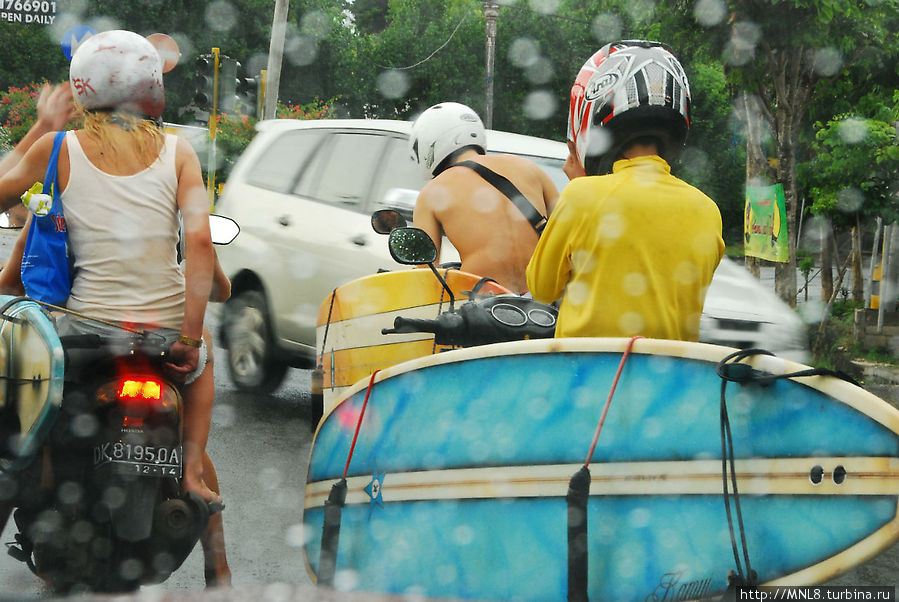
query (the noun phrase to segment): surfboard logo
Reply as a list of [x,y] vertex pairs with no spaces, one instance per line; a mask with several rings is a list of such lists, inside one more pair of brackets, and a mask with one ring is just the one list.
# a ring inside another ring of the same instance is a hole
[[712,580],[709,578],[681,583],[681,581],[684,571],[672,572],[663,574],[656,589],[644,599],[648,602],[655,602],[665,600],[675,600],[675,601],[700,599],[707,596],[712,590]]
[[372,475],[372,480],[365,486],[364,490],[367,495],[369,495],[371,504],[375,504],[381,506],[383,505],[383,500],[381,491],[382,485],[385,475],[385,473],[376,474],[378,473]]

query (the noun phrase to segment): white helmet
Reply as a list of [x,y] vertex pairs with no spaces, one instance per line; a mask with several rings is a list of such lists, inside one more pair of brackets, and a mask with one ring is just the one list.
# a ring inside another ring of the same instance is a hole
[[163,82],[164,62],[156,48],[145,38],[131,31],[112,30],[93,35],[77,47],[70,65],[70,82],[76,102],[85,109],[124,109],[151,117],[160,117],[166,103]]
[[658,140],[660,155],[671,164],[683,147],[690,123],[690,91],[687,78],[680,63],[662,43],[642,40],[628,40],[608,44],[595,53],[582,67],[571,90],[568,126],[568,140],[575,143],[580,161],[589,175],[609,173],[616,157],[630,143],[642,137],[650,137]]
[[421,114],[414,122],[410,135],[410,149],[412,158],[419,166],[425,179],[432,179],[448,166],[443,164],[448,157],[462,148],[475,147],[480,154],[485,154],[486,144],[485,128],[479,116],[468,106],[453,102],[446,102],[432,106]]

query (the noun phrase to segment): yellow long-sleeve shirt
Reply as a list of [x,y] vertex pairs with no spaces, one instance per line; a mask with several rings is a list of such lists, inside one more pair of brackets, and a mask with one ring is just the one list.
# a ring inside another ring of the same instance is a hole
[[611,175],[576,178],[565,187],[527,267],[528,288],[535,299],[547,303],[562,298],[556,330],[556,337],[587,336],[613,337],[642,335],[646,337],[696,341],[705,293],[724,251],[721,218],[717,205],[705,194],[670,174],[670,167],[662,158],[653,155],[615,162]]

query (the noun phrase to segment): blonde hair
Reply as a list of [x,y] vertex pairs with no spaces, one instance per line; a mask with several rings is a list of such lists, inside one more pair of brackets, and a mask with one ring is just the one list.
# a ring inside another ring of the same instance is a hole
[[131,113],[122,111],[84,111],[83,129],[98,141],[101,151],[113,152],[115,148],[110,133],[110,127],[115,126],[125,132],[136,147],[138,154],[145,163],[149,165],[157,158],[166,138],[164,132],[155,120]]

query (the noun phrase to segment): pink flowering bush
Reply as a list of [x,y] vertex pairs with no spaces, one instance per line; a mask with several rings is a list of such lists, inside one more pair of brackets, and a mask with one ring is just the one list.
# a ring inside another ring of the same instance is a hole
[[5,131],[9,144],[15,145],[27,132],[37,117],[36,106],[38,96],[43,83],[32,83],[22,87],[10,87],[6,92],[0,92],[0,125]]

